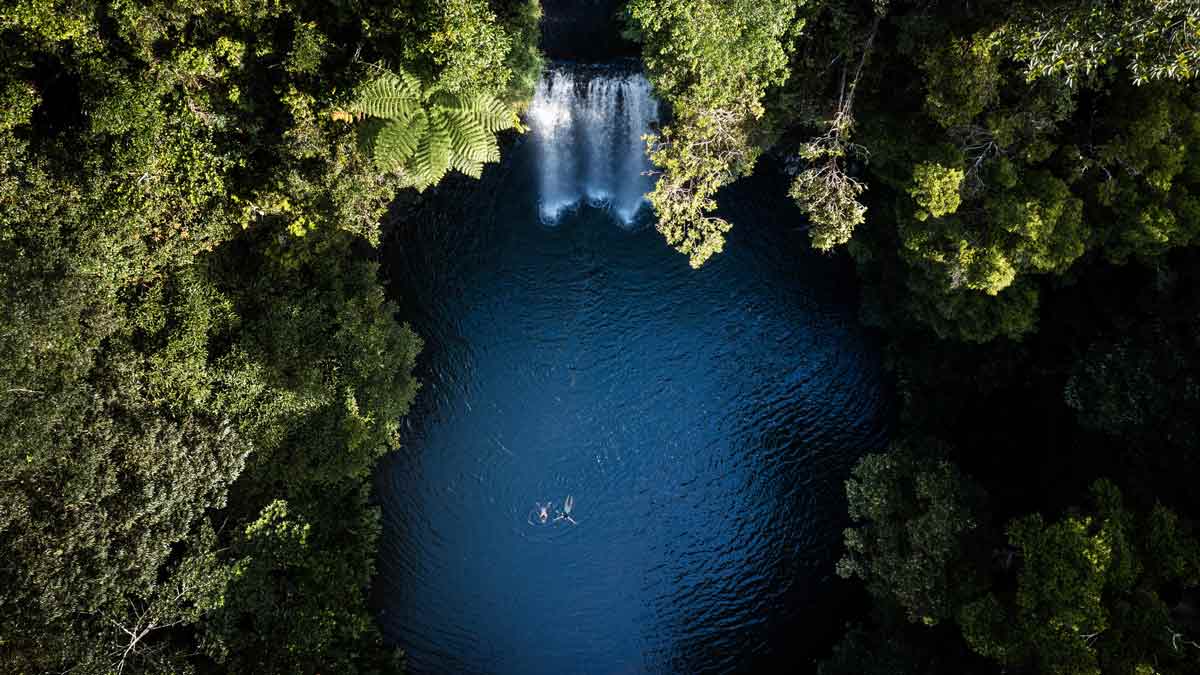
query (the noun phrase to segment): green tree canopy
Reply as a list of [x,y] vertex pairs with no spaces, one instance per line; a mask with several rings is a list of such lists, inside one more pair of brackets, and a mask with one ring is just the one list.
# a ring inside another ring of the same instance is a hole
[[658,217],[658,227],[670,244],[688,256],[694,268],[722,249],[730,223],[709,215],[716,207],[714,198],[719,188],[751,172],[763,149],[760,126],[764,111],[762,100],[769,88],[783,83],[792,39],[801,26],[795,21],[797,3],[783,0],[719,2],[715,0],[632,0],[626,8],[632,27],[643,42],[643,57],[648,75],[658,95],[670,105],[673,120],[649,141],[650,158],[663,172],[649,197]]
[[1149,260],[1196,241],[1200,201],[1195,196],[1195,71],[1197,9],[1184,2],[1029,2],[964,7],[953,3],[827,2],[803,6],[798,22],[808,28],[793,41],[786,85],[770,90],[760,128],[776,129],[789,144],[788,171],[795,176],[789,193],[805,213],[813,246],[824,251],[848,243],[875,212],[874,235],[849,249],[865,266],[887,266],[887,283],[904,287],[895,321],[914,316],[940,337],[971,341],[1026,337],[1034,331],[1043,279],[1066,274],[1092,251],[1116,261]]
[[[16,672],[70,672],[373,671],[394,665],[365,606],[379,526],[365,486],[375,459],[396,445],[396,429],[417,389],[411,374],[421,340],[395,319],[361,243],[379,241],[379,219],[404,181],[377,168],[350,126],[334,118],[371,77],[364,60],[404,64],[407,46],[422,45],[415,58],[466,100],[485,93],[514,106],[537,58],[535,3],[426,3],[400,8],[331,3],[57,2],[29,0],[0,11],[0,339],[0,548],[0,661]],[[477,22],[473,33],[449,35],[459,15]],[[470,41],[490,67],[480,68],[460,47]],[[441,23],[409,22],[436,13]]]
[[850,516],[857,524],[845,531],[846,554],[836,567],[841,577],[860,577],[873,595],[892,600],[902,607],[910,620],[933,624],[955,615],[963,593],[970,593],[972,571],[966,553],[966,540],[978,525],[972,502],[978,499],[978,490],[940,454],[937,444],[896,444],[889,453],[865,455],[853,469],[853,476],[846,484]]
[[1038,513],[1013,520],[1008,530],[1009,542],[1020,557],[1016,594],[1000,599],[992,593],[963,608],[963,631],[968,643],[980,653],[1010,665],[1035,664],[1041,673],[1159,672],[1184,674],[1195,664],[1195,655],[1180,647],[1180,640],[1192,640],[1181,628],[1180,619],[1162,599],[1161,590],[1171,583],[1193,588],[1200,584],[1200,542],[1182,530],[1175,514],[1159,505],[1144,515],[1126,509],[1120,491],[1109,481],[1099,481],[1092,486],[1093,507],[1049,524]]

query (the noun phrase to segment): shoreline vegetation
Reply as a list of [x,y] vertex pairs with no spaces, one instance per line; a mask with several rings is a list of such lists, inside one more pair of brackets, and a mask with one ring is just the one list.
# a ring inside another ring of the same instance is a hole
[[[400,322],[366,250],[380,245],[380,220],[399,194],[496,160],[542,72],[537,0],[418,0],[411,3],[16,1],[0,9],[0,418],[0,672],[399,672],[404,655],[384,645],[367,602],[380,528],[369,482],[376,459],[398,445],[398,425],[419,388],[412,374],[422,339]],[[871,596],[871,608],[818,665],[819,673],[1198,673],[1200,661],[1200,257],[1200,5],[1190,0],[989,0],[973,3],[903,0],[628,0],[612,21],[641,52],[647,75],[671,115],[647,144],[660,179],[650,198],[663,236],[697,267],[721,251],[732,222],[711,216],[720,188],[750,173],[764,153],[779,159],[814,248],[854,259],[862,285],[862,320],[884,332],[902,415],[892,450],[863,458],[846,487],[852,520],[838,573]]]

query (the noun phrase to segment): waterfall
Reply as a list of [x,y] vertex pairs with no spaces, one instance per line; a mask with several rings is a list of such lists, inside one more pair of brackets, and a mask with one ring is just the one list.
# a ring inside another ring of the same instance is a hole
[[556,68],[546,73],[538,84],[528,115],[538,155],[539,205],[542,221],[555,223],[563,212],[584,201],[594,206],[607,208],[624,224],[632,224],[645,201],[644,196],[653,188],[653,178],[644,174],[651,169],[642,136],[650,132],[650,125],[657,119],[658,107],[648,82],[640,73],[624,74],[608,71]]

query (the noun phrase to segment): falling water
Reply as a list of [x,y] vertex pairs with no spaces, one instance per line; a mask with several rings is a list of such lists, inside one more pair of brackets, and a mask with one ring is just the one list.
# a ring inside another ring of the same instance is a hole
[[545,75],[539,83],[529,111],[529,118],[539,155],[539,204],[542,221],[555,223],[562,213],[584,201],[594,206],[606,207],[625,224],[632,224],[645,201],[645,195],[654,185],[642,138],[658,116],[658,106],[651,94],[650,85],[643,75],[608,71],[592,72],[557,67]]

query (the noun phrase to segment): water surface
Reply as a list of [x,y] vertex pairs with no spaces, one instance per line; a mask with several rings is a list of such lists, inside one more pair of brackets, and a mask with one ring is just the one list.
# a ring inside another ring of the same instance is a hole
[[[506,168],[492,170],[467,199],[452,197],[443,207],[459,211],[450,222],[411,222],[385,252],[385,269],[409,319],[428,344],[417,373],[425,384],[404,433],[404,448],[381,463],[376,487],[385,520],[375,592],[385,637],[405,650],[413,673],[680,673],[740,671],[773,658],[800,658],[812,629],[829,621],[821,612],[845,522],[842,481],[860,453],[883,446],[886,406],[876,345],[857,323],[852,271],[842,262],[809,252],[782,186],[769,179],[751,180],[722,195],[723,213],[737,223],[724,252],[696,271],[651,228],[627,225],[611,210],[582,205],[545,225],[538,200],[545,180],[536,138],[515,149]],[[573,495],[575,524],[529,522],[535,502],[553,502],[552,516]]]

